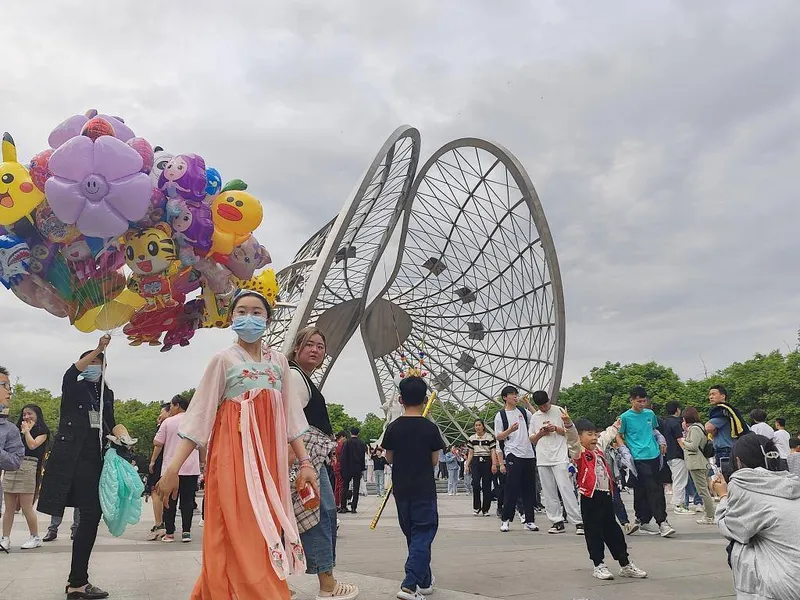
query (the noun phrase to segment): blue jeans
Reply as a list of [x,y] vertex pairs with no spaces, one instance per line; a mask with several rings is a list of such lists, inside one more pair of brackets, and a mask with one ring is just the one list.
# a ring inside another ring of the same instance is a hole
[[457,492],[457,488],[459,479],[459,472],[458,468],[453,469],[448,469],[448,494],[454,494]]
[[619,490],[619,486],[615,485],[614,484],[613,489],[612,499],[615,516],[622,525],[629,523],[629,519],[626,508],[621,498],[621,495]]
[[431,547],[438,529],[438,520],[437,497],[433,496],[428,498],[408,499],[396,498],[396,503],[399,523],[402,531],[406,538],[408,549],[408,556],[405,566],[405,578],[400,586],[414,592],[419,587],[427,588],[431,586],[432,576],[430,567],[431,557]]
[[300,534],[301,540],[306,557],[307,565],[306,574],[328,573],[332,572],[335,565],[336,545],[336,532],[337,510],[333,491],[327,470],[324,465],[319,471],[320,507],[320,522],[309,530]]
[[385,473],[384,470],[375,470],[374,474],[376,485],[377,495],[382,497],[385,491],[384,482],[384,477]]

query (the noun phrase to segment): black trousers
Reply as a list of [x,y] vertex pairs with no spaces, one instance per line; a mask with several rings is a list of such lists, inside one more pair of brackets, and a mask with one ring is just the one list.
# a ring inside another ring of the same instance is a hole
[[362,475],[361,471],[356,474],[351,474],[343,475],[343,483],[341,495],[341,507],[346,509],[348,494],[352,482],[352,491],[351,510],[355,511],[357,508],[359,498],[360,486]]
[[72,548],[71,568],[68,580],[69,586],[77,588],[89,584],[88,565],[96,538],[99,524],[102,516],[99,495],[99,482],[102,469],[102,463],[98,452],[97,461],[79,459],[73,482],[73,489],[71,494],[80,513],[79,523],[75,533]]
[[625,537],[615,518],[614,506],[611,494],[596,490],[591,498],[581,495],[580,500],[581,512],[584,526],[585,540],[590,557],[595,567],[604,562],[604,545],[607,546],[614,559],[618,561],[621,566],[627,566],[629,562]]
[[663,484],[660,477],[659,458],[649,460],[635,461],[635,466],[638,474],[635,479],[634,492],[634,508],[636,516],[640,523],[645,524],[654,519],[658,525],[667,520],[666,503]]
[[[488,513],[491,506],[492,496],[491,485],[492,481],[491,464],[491,457],[474,457],[470,466],[470,470],[472,477],[473,501],[473,509]],[[481,502],[481,493],[483,493],[483,497]]]
[[514,517],[516,501],[521,495],[526,522],[532,523],[535,519],[534,506],[534,499],[536,484],[536,473],[535,460],[531,458],[519,458],[512,454],[507,454],[505,459],[506,469],[506,480],[502,514],[502,521],[510,521]]
[[173,536],[176,528],[175,523],[178,504],[180,504],[180,508],[182,521],[182,532],[186,533],[191,532],[191,528],[195,504],[195,500],[198,484],[198,476],[194,475],[187,476],[179,475],[178,501],[170,499],[169,505],[164,506],[163,517],[166,533]]

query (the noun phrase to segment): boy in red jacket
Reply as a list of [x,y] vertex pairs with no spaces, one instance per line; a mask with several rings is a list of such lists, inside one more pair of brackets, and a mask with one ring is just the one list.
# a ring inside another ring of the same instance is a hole
[[587,419],[579,419],[574,425],[567,412],[563,411],[562,415],[570,456],[577,465],[578,473],[577,480],[587,548],[594,565],[593,577],[603,580],[610,580],[615,578],[604,563],[604,545],[607,546],[612,555],[620,564],[619,577],[644,578],[648,575],[629,561],[624,533],[616,522],[612,498],[614,479],[603,452],[597,448],[598,442],[598,434],[596,426]]

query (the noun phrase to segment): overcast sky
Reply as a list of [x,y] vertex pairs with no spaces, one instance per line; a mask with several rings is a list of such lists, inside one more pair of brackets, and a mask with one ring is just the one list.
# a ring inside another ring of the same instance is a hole
[[[257,235],[279,266],[285,265],[302,243],[337,212],[386,137],[400,124],[409,123],[422,131],[422,163],[439,145],[457,137],[476,136],[499,141],[521,159],[537,188],[555,240],[564,281],[567,317],[567,351],[563,383],[570,384],[604,361],[656,361],[673,366],[682,377],[702,376],[703,362],[713,371],[758,352],[794,347],[800,320],[797,229],[800,213],[796,182],[800,157],[800,4],[791,0],[767,2],[511,2],[407,0],[403,2],[305,1],[257,3],[234,0],[159,3],[157,12],[129,0],[95,3],[62,0],[43,9],[39,3],[4,3],[0,129],[12,132],[24,161],[47,146],[47,133],[63,119],[91,108],[123,116],[136,133],[174,152],[196,152],[227,179],[242,177],[265,206],[265,219]],[[0,361],[27,385],[58,390],[64,369],[97,340],[0,290]],[[119,336],[109,349],[109,377],[118,397],[157,401],[196,384],[210,355],[233,339],[230,332],[202,330],[189,347],[164,354],[149,348],[129,348]],[[326,396],[358,416],[377,409],[377,397],[359,339],[352,341],[326,384]]]

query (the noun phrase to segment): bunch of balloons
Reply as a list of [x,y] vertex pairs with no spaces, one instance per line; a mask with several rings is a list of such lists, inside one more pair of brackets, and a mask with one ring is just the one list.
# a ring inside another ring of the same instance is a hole
[[237,288],[258,289],[274,304],[279,289],[272,268],[254,274],[271,263],[270,255],[252,234],[264,218],[261,203],[238,178],[224,184],[219,172],[194,153],[172,154],[136,135],[122,118],[92,111],[70,117],[54,128],[48,139],[50,147],[35,155],[26,166],[18,161],[15,143],[9,133],[3,135],[0,169],[0,282],[23,302],[70,321],[81,332],[122,328],[132,345],[162,346],[161,351],[188,345],[198,327],[228,327],[228,308]]

